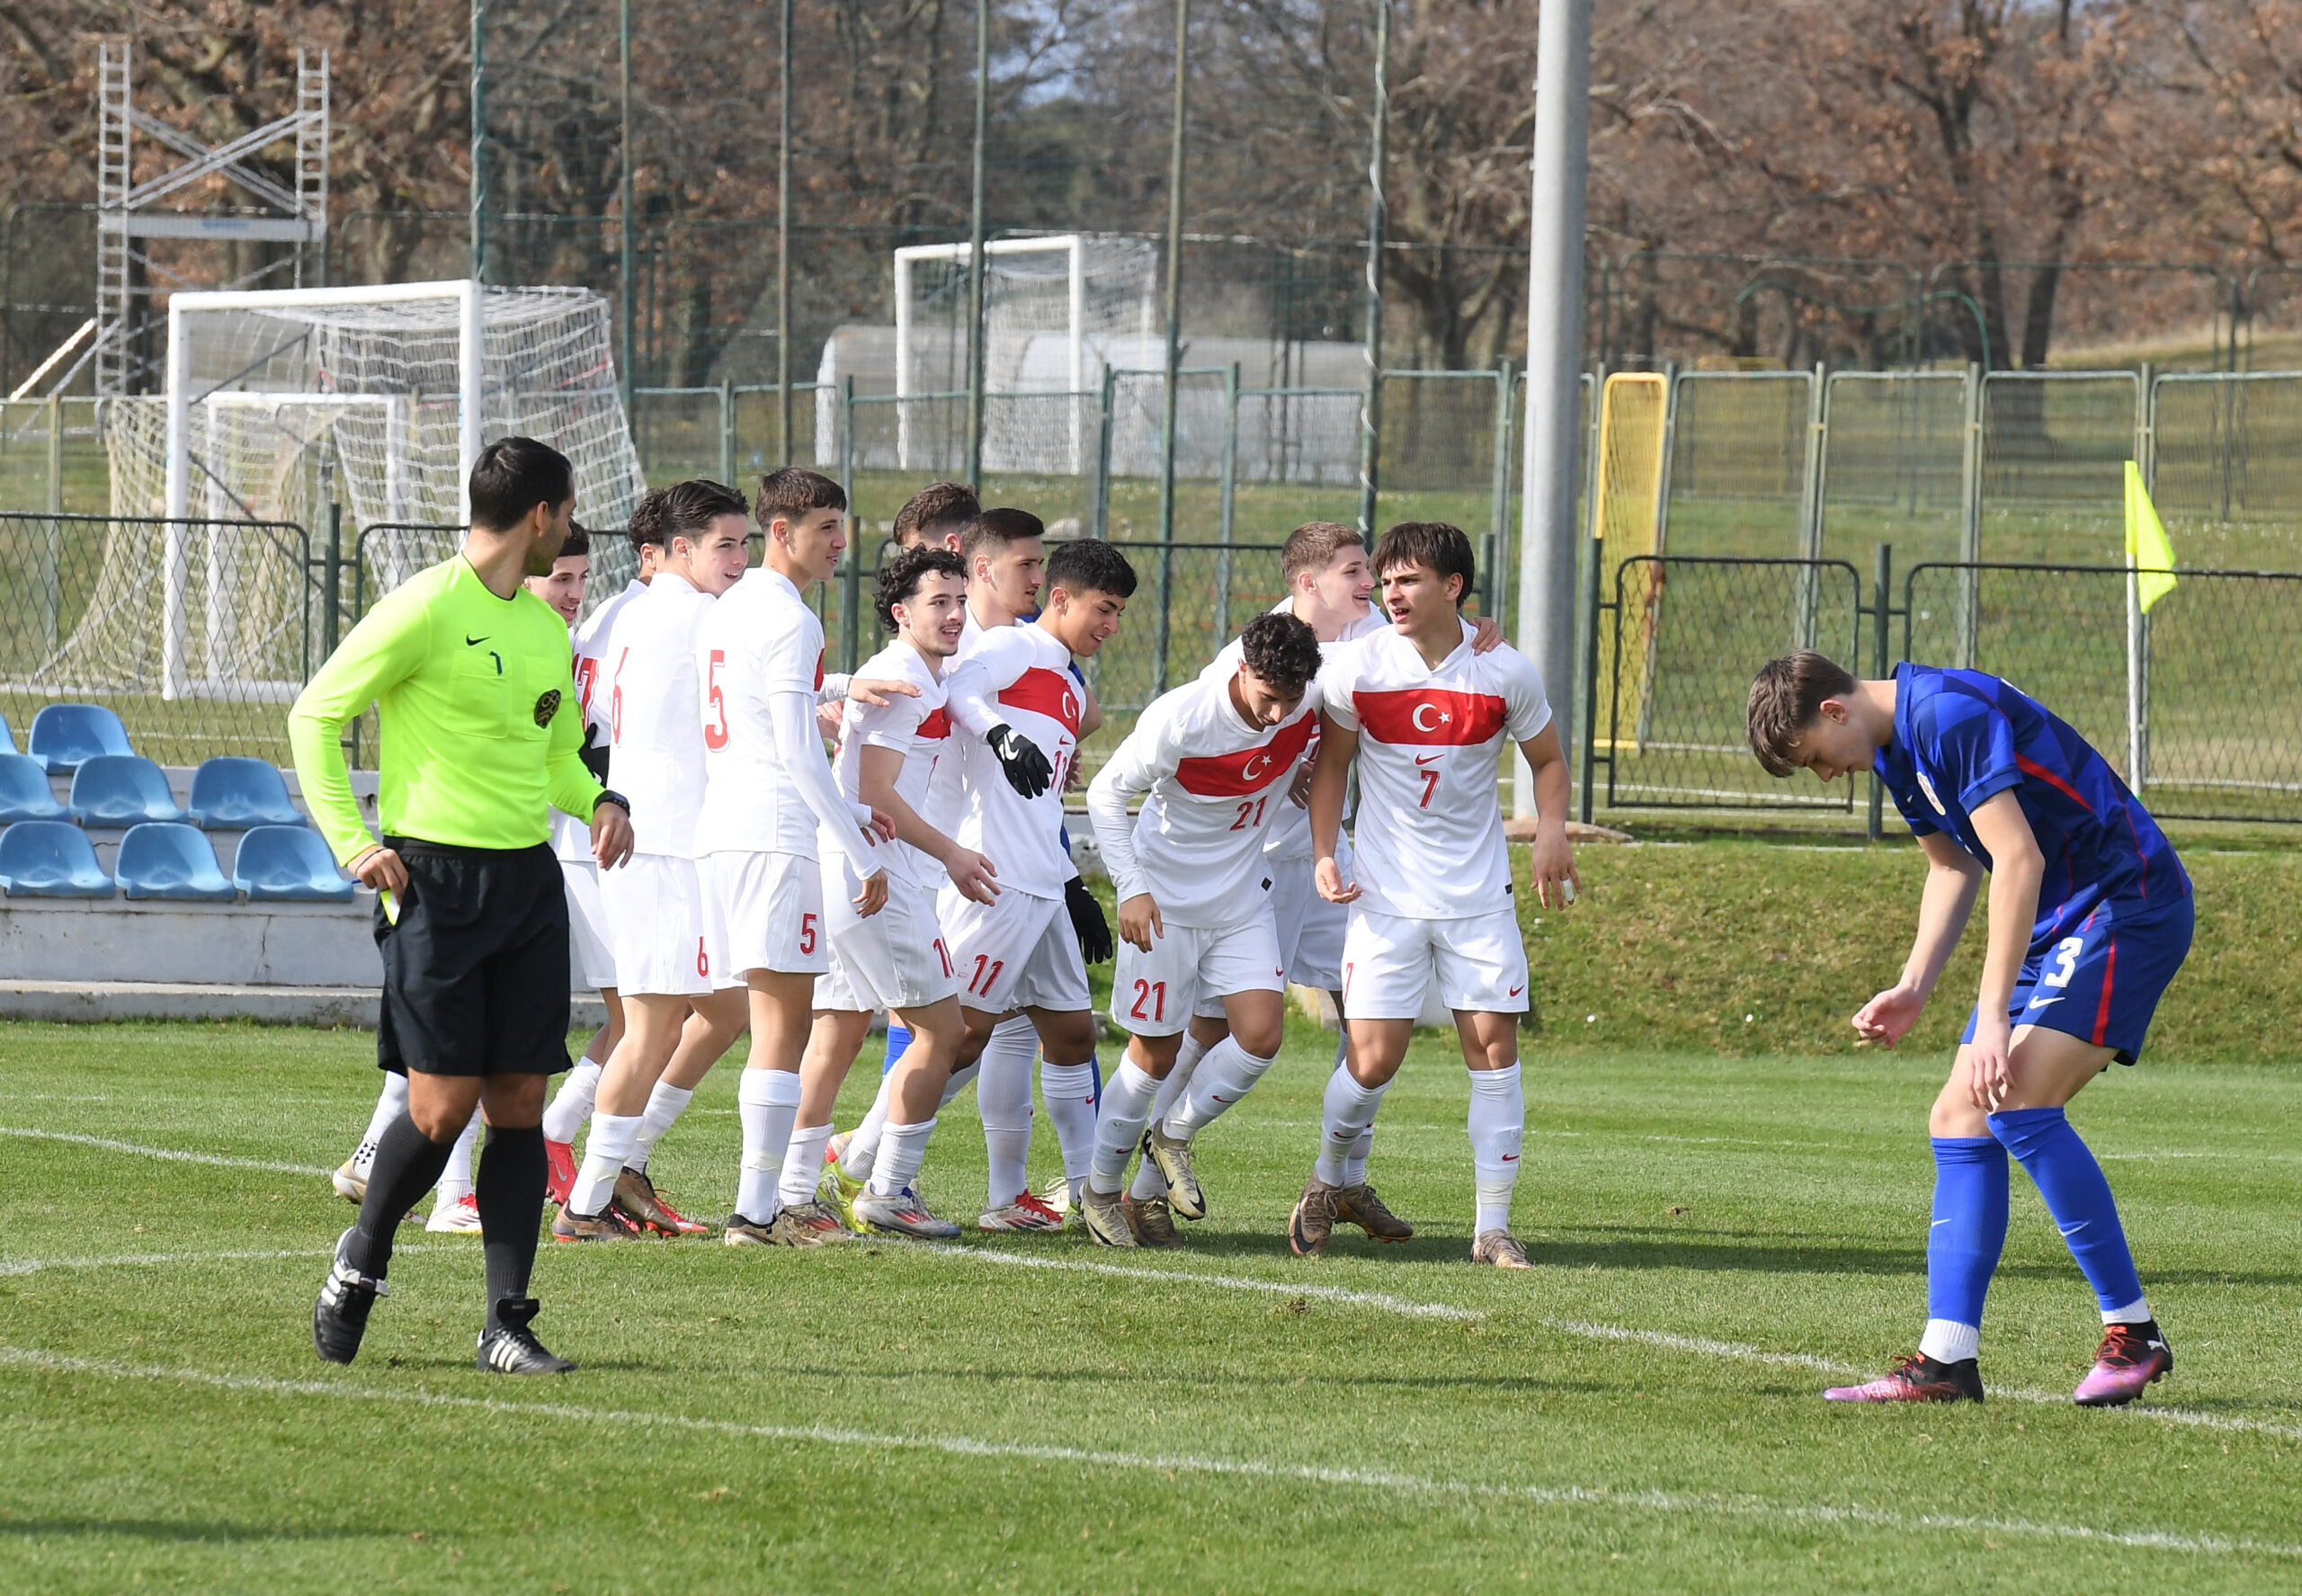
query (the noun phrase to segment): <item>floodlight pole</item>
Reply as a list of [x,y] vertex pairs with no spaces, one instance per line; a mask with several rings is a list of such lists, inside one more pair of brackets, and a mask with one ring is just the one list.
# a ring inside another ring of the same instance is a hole
[[976,70],[967,337],[968,384],[967,421],[968,441],[967,467],[968,486],[979,493],[982,486],[982,460],[985,418],[984,289],[986,264],[986,197],[991,0],[977,0]]
[[[1580,437],[1578,420],[1584,312],[1583,256],[1588,172],[1591,0],[1542,0],[1539,25],[1528,310],[1529,348],[1517,646],[1538,665],[1548,690],[1565,751],[1574,748],[1575,581],[1578,539],[1574,513]],[[1533,775],[1521,758],[1514,785],[1514,811],[1534,814]]]
[[780,10],[780,61],[777,240],[777,380],[780,411],[781,466],[788,467],[793,463],[792,431],[794,413],[791,389],[790,334],[791,314],[790,264],[790,220],[791,130],[793,0],[781,0]]
[[1387,233],[1387,202],[1384,186],[1388,107],[1387,56],[1391,19],[1391,0],[1376,0],[1375,71],[1371,113],[1371,145],[1369,174],[1370,202],[1365,275],[1367,323],[1363,350],[1367,369],[1361,414],[1361,504],[1358,524],[1363,537],[1372,539],[1377,512],[1383,353],[1382,253]]
[[471,0],[470,21],[469,240],[469,277],[475,281],[485,281],[485,227],[486,189],[482,157],[485,135],[484,46],[484,12],[486,0]]
[[634,360],[636,303],[634,286],[636,244],[633,210],[635,192],[633,167],[632,78],[630,0],[619,0],[620,81],[620,385],[626,417],[632,414],[636,379]]

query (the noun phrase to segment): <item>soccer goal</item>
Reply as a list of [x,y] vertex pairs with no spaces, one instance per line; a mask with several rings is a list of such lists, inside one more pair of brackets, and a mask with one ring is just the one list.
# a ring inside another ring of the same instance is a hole
[[165,397],[110,400],[107,427],[115,517],[165,517],[157,566],[109,557],[71,649],[97,657],[127,654],[104,646],[109,630],[124,628],[159,638],[157,691],[171,699],[291,692],[294,683],[249,679],[267,633],[301,616],[309,578],[292,558],[249,559],[218,550],[231,540],[199,522],[293,522],[319,539],[332,504],[343,505],[347,558],[359,534],[378,591],[388,590],[437,557],[443,531],[468,522],[468,475],[486,440],[516,433],[539,437],[566,453],[576,467],[578,517],[595,525],[620,526],[645,486],[618,393],[607,299],[581,289],[499,289],[455,281],[308,290],[175,293],[169,303]]
[[[992,240],[985,245],[984,312],[985,461],[987,469],[1080,475],[1091,467],[1099,422],[1089,397],[1099,388],[1111,339],[1149,336],[1156,324],[1157,253],[1144,240],[1075,235]],[[964,397],[968,386],[966,333],[971,245],[960,244],[904,246],[895,251],[897,459],[899,468],[948,470],[964,467]]]

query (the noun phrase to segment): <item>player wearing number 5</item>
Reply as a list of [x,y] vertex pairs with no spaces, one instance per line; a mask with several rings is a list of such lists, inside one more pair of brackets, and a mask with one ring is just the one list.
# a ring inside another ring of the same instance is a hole
[[2166,837],[2101,754],[2036,701],[1994,675],[1901,664],[1890,680],[1863,681],[1809,651],[1771,661],[1753,682],[1748,709],[1750,743],[1762,765],[1778,777],[1807,767],[1825,781],[1868,768],[1891,794],[1930,862],[1914,946],[1896,985],[1872,998],[1851,1021],[1862,1039],[1890,1048],[1914,1026],[1961,934],[1985,873],[1989,876],[1988,941],[1978,995],[1950,1074],[1930,1116],[1937,1178],[1928,1252],[1929,1315],[1916,1352],[1880,1379],[1825,1393],[1832,1401],[1979,1401],[1978,1342],[1985,1297],[2008,1230],[2009,1156],[2029,1172],[2099,1302],[2104,1331],[2092,1367],[2074,1394],[2080,1405],[2124,1405],[2173,1369],[2172,1352],[2154,1323],[2102,1170],[2066,1118],[2066,1104],[2111,1062],[2135,1063],[2159,997],[2188,953],[2194,920],[2190,881]]
[[[1391,627],[1330,651],[1318,679],[1324,718],[1309,806],[1316,887],[1325,900],[1354,905],[1343,948],[1343,992],[1351,1056],[1327,1084],[1319,1161],[1290,1221],[1290,1244],[1299,1255],[1324,1252],[1340,1208],[1354,1200],[1343,1183],[1344,1167],[1403,1059],[1431,983],[1454,1016],[1470,1080],[1468,1119],[1477,1192],[1472,1262],[1503,1267],[1526,1268],[1525,1248],[1508,1230],[1525,1119],[1517,1052],[1517,1017],[1528,1009],[1528,967],[1518,925],[1496,787],[1504,737],[1519,746],[1533,771],[1539,815],[1530,878],[1540,904],[1566,902],[1575,876],[1565,828],[1569,776],[1539,671],[1509,646],[1479,655],[1459,609],[1475,572],[1468,537],[1450,524],[1405,522],[1386,531],[1371,559]],[[1345,881],[1335,858],[1349,769],[1355,760],[1361,776],[1353,881]]]

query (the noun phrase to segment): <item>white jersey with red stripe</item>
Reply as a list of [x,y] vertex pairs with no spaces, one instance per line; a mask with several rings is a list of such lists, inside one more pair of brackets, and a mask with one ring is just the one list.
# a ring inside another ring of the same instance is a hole
[[[1290,806],[1287,785],[1317,727],[1318,693],[1315,683],[1293,714],[1276,727],[1253,727],[1233,702],[1232,677],[1209,674],[1163,696],[1148,706],[1089,788],[1088,806],[1119,901],[1146,891],[1155,897],[1163,921],[1208,929],[1227,926],[1263,912],[1266,900],[1265,833]],[[1130,822],[1126,814],[1127,799],[1144,794],[1138,815]]]
[[[906,682],[919,690],[918,698],[892,695],[884,708],[849,700],[843,711],[840,745],[832,767],[843,798],[861,806],[860,777],[861,748],[873,745],[898,753],[904,761],[895,783],[896,793],[924,820],[928,789],[936,769],[953,753],[944,685],[913,643],[898,638],[855,673],[870,680]],[[876,851],[893,881],[916,888],[941,879],[941,865],[912,845],[898,840],[880,844]],[[833,839],[821,839],[822,857],[828,858],[835,845]]]
[[800,796],[795,779],[778,753],[769,720],[769,700],[777,693],[801,694],[812,705],[823,682],[824,638],[820,621],[794,584],[776,571],[754,566],[721,597],[693,641],[693,664],[701,685],[700,728],[708,777],[699,826],[699,851],[776,852],[816,858],[818,818]]
[[604,693],[612,769],[620,790],[631,799],[636,852],[682,858],[696,858],[698,821],[704,788],[704,740],[699,715],[700,689],[693,646],[700,626],[715,607],[715,599],[674,573],[662,572],[618,615],[593,689],[595,700]]
[[1503,742],[1521,743],[1540,732],[1552,718],[1539,672],[1531,661],[1508,645],[1476,655],[1471,625],[1461,623],[1459,645],[1436,668],[1427,666],[1413,642],[1393,626],[1333,653],[1319,675],[1326,711],[1341,727],[1357,731],[1360,795],[1354,874],[1369,912],[1420,919],[1449,919],[1489,913],[1510,905],[1510,871],[1497,792]]
[[[573,679],[590,744],[606,748],[612,741],[607,719],[608,693],[600,688],[603,659],[611,646],[614,620],[647,587],[636,578],[572,629]],[[592,857],[588,823],[554,809],[551,815],[553,844],[556,855],[564,860],[590,860]]]
[[[1284,799],[1274,802],[1265,830],[1264,851],[1273,860],[1309,864],[1313,854],[1307,809]],[[1339,646],[1387,629],[1390,623],[1379,607],[1370,605],[1363,615],[1346,625],[1335,639],[1321,644],[1323,660],[1334,653]],[[1218,677],[1227,680],[1236,673],[1244,656],[1241,638],[1231,639],[1202,673],[1202,678]],[[1271,608],[1271,613],[1293,614],[1293,601],[1285,599]],[[1316,723],[1305,760],[1315,758],[1318,742]]]
[[[961,812],[954,840],[989,857],[997,867],[1002,888],[1060,900],[1075,870],[1061,841],[1063,780],[1075,761],[1084,704],[1082,689],[1070,672],[1070,655],[1052,633],[1036,623],[987,629],[947,675],[948,706],[963,742],[960,778]],[[984,737],[993,726],[1008,725],[1035,744],[1052,767],[1051,783],[1038,798],[1025,798],[1013,789]]]

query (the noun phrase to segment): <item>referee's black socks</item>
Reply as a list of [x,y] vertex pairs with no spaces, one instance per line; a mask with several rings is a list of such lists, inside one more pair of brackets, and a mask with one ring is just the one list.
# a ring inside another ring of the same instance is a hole
[[506,1300],[526,1298],[538,1244],[548,1177],[548,1158],[544,1134],[540,1126],[512,1128],[488,1127],[475,1182],[475,1198],[481,1222],[488,1303],[487,1330],[499,1329],[497,1307]]
[[382,1132],[345,1262],[364,1274],[381,1279],[388,1270],[397,1230],[409,1210],[435,1185],[447,1164],[456,1138],[435,1144],[419,1129],[405,1110]]

